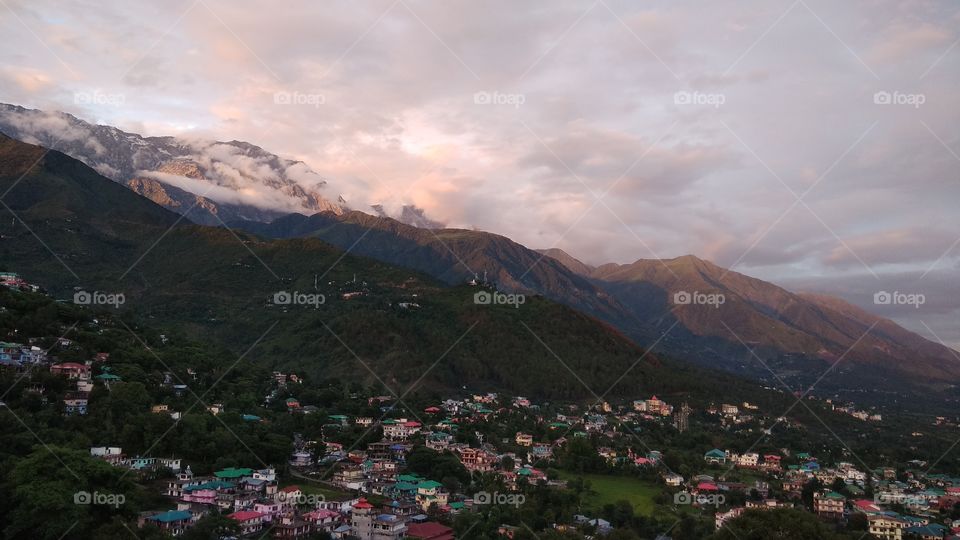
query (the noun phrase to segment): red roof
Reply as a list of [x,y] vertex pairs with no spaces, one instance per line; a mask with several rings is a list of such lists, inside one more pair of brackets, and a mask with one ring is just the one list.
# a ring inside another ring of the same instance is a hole
[[407,525],[407,536],[427,540],[454,540],[453,531],[451,528],[435,522],[425,522],[423,523],[412,523]]
[[373,505],[368,502],[365,498],[361,498],[353,507],[355,509],[359,508],[360,509],[372,509]]
[[234,520],[239,521],[246,521],[254,519],[263,516],[264,514],[254,511],[240,511],[228,515],[227,517]]
[[404,423],[405,428],[406,427],[418,427],[422,424],[416,421],[409,421]]
[[290,485],[279,490],[282,492],[287,493],[291,493],[295,492],[300,491],[299,487],[295,485]]
[[58,364],[51,366],[51,368],[66,369],[75,369],[88,370],[89,368],[85,365],[77,363],[71,362],[64,363]]
[[433,413],[440,412],[441,409],[437,408],[439,407],[432,406],[425,409],[425,412],[429,413]]
[[717,485],[713,483],[707,482],[702,482],[697,485],[697,490],[702,491],[718,491],[719,489]]

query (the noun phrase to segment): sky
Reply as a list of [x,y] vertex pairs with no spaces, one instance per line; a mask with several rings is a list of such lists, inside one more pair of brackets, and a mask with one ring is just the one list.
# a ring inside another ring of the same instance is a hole
[[[412,203],[445,225],[498,232],[532,248],[558,247],[592,265],[692,254],[792,289],[835,294],[936,341],[960,347],[960,99],[960,5],[935,0],[644,2],[609,0],[531,2],[438,0],[291,2],[188,0],[161,2],[1,0],[0,101],[71,114],[145,135],[175,135],[252,142],[284,157],[303,160],[329,181],[328,189],[350,201],[377,202],[393,208]],[[888,305],[874,298],[882,292],[896,293]]]

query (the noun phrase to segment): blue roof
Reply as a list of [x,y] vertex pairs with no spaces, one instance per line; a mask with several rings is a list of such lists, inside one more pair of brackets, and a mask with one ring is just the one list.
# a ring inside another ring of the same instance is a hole
[[177,511],[172,510],[147,517],[146,519],[165,523],[192,519],[192,513],[188,511]]

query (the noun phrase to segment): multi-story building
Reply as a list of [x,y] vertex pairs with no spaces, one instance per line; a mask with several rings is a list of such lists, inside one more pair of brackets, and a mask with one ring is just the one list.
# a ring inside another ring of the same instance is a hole
[[362,498],[353,506],[350,523],[352,535],[362,540],[391,540],[403,538],[406,532],[406,527],[404,521],[394,514],[382,514],[377,512],[372,504]]
[[819,517],[826,519],[839,519],[843,517],[845,508],[846,498],[842,495],[832,491],[820,492],[814,493],[814,510]]
[[901,540],[903,537],[903,531],[910,523],[895,515],[877,514],[868,516],[869,527],[868,530],[872,536],[886,540]]

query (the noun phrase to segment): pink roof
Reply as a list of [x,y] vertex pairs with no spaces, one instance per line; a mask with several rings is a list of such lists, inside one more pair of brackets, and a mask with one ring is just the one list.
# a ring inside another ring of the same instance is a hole
[[239,521],[246,521],[250,520],[264,516],[264,514],[259,512],[253,511],[240,511],[228,515],[227,517],[234,520]]
[[422,424],[416,421],[409,421],[404,423],[405,428],[406,427],[418,427]]
[[880,511],[880,510],[872,500],[865,499],[861,499],[853,502],[854,505],[862,510]]
[[719,489],[716,484],[708,482],[702,482],[697,485],[697,490],[702,491],[716,491]]
[[304,517],[311,520],[316,520],[325,519],[333,517],[337,517],[339,514],[333,511],[325,509],[319,509],[314,511],[304,514]]

